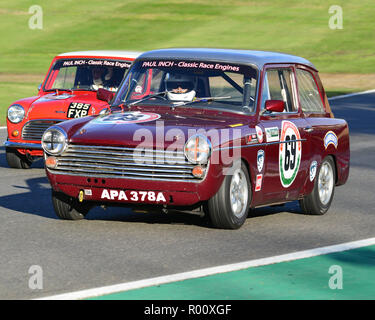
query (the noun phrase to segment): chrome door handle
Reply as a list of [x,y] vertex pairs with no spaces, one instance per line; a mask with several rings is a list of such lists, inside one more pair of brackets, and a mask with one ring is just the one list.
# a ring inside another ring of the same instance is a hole
[[308,126],[304,128],[304,131],[309,133],[313,131],[314,130],[312,126]]

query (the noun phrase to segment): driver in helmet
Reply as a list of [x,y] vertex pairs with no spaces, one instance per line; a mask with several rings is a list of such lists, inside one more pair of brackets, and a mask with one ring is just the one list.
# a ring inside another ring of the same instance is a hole
[[196,95],[195,86],[193,77],[179,74],[170,74],[168,73],[166,77],[166,82],[167,96],[169,100],[174,101],[185,101],[183,102],[193,101]]
[[92,76],[93,82],[92,87],[94,90],[98,90],[99,88],[103,88],[103,81],[102,76],[104,75],[105,71],[105,69],[101,67],[93,67],[92,70]]
[[103,88],[107,89],[111,91],[116,91],[117,89],[114,84],[114,72],[113,68],[107,67],[109,68],[101,67],[94,67],[92,70],[92,74],[93,82],[92,87],[94,90],[98,90],[99,88]]

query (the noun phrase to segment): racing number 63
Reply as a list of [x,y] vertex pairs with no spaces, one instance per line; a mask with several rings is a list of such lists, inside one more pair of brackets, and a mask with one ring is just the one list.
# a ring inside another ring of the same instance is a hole
[[292,170],[295,168],[296,160],[296,137],[294,134],[291,136],[286,136],[285,140],[287,141],[285,144],[285,157],[284,155],[285,160],[284,165],[284,169],[285,171]]
[[288,121],[282,121],[281,133],[280,137],[279,156],[279,166],[280,180],[283,187],[286,188],[292,184],[296,177],[300,166],[302,150],[302,146],[300,134],[298,128],[292,122]]

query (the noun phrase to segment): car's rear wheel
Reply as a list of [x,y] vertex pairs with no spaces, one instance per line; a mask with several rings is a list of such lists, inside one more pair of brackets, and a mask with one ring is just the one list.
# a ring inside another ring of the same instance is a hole
[[325,214],[328,210],[330,206],[333,199],[335,186],[336,177],[335,172],[335,165],[333,159],[329,156],[324,159],[320,166],[319,170],[315,179],[314,187],[312,192],[299,201],[302,211],[306,214],[317,215],[321,215]]
[[69,220],[79,220],[83,219],[90,209],[91,207],[86,203],[80,203],[78,200],[61,193],[53,191],[52,194],[52,201],[54,209],[56,214],[60,219]]
[[229,229],[238,229],[243,225],[247,217],[251,200],[251,186],[248,171],[244,163],[242,161],[238,166],[234,166],[234,170],[230,175],[226,175],[224,180],[219,190],[207,203],[207,209],[211,222],[216,228]]
[[32,161],[26,157],[27,156],[21,154],[16,150],[12,148],[6,148],[6,159],[9,166],[9,167],[19,169],[27,169],[31,167]]

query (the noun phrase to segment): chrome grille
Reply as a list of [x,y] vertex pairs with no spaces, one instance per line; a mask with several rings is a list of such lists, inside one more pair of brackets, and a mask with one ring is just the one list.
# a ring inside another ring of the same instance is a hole
[[22,136],[23,140],[35,140],[40,141],[42,138],[44,132],[51,126],[62,121],[58,120],[32,120],[27,122],[24,126],[22,130]]
[[57,157],[57,168],[48,170],[59,175],[59,173],[91,177],[112,177],[116,178],[178,181],[195,182],[202,180],[192,175],[192,171],[195,165],[187,161],[182,151],[167,151],[163,150],[139,149],[121,147],[101,146],[69,145],[63,154]]

